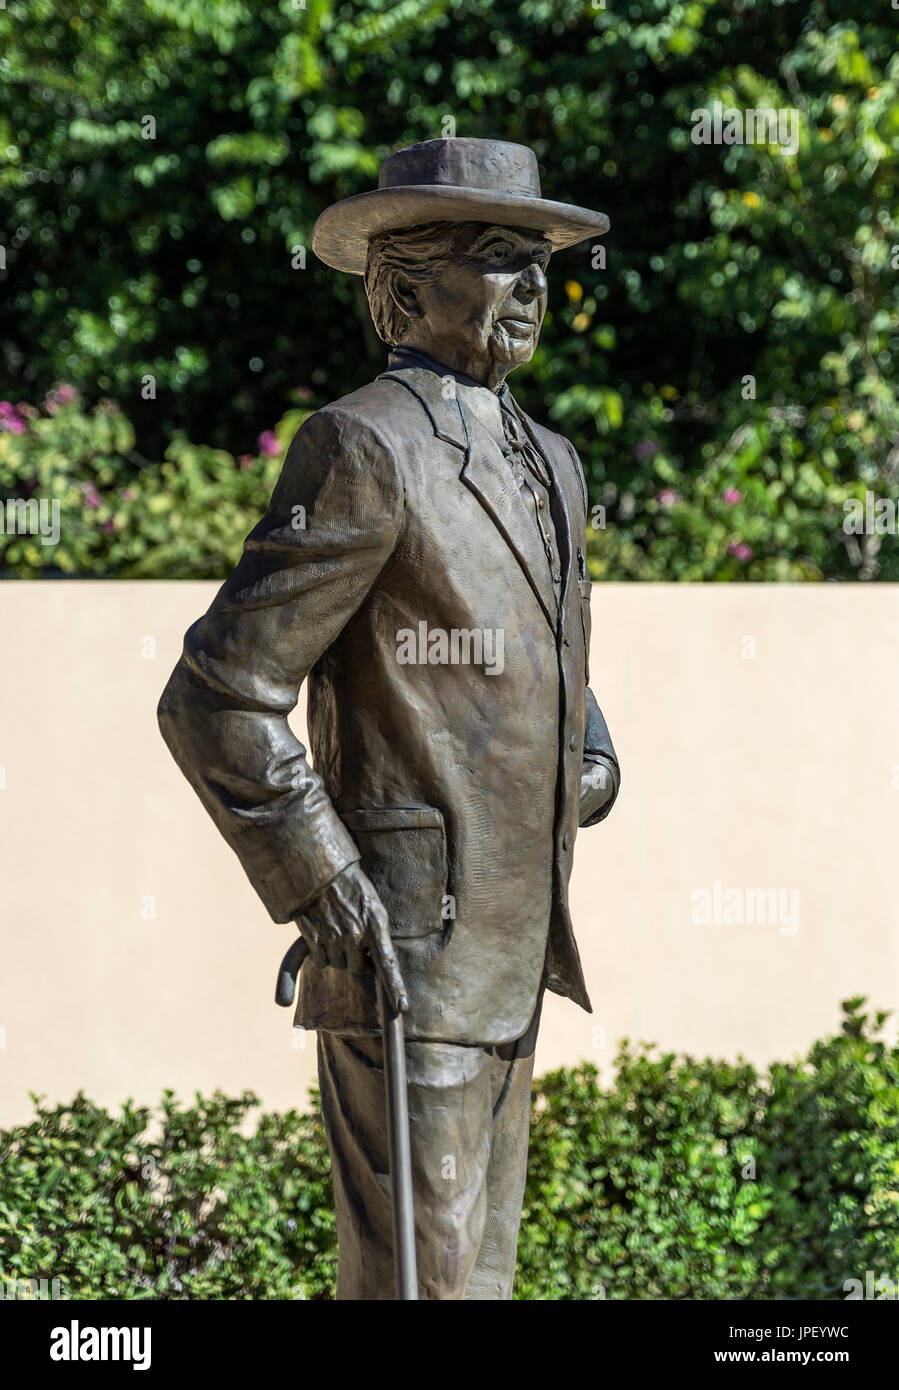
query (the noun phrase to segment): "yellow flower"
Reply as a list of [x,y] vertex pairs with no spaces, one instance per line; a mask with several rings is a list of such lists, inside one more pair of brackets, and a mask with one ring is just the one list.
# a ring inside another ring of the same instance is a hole
[[743,204],[749,207],[753,208],[761,206],[761,199],[755,192],[751,191],[743,192],[742,199]]
[[591,316],[582,312],[576,315],[572,324],[574,331],[579,332],[583,332],[589,327],[591,320]]
[[833,131],[829,128],[826,127],[822,128],[818,128],[818,136],[823,142],[830,143],[833,139]]
[[570,300],[575,303],[579,303],[583,297],[583,290],[580,284],[574,280],[570,280],[565,283],[565,290]]

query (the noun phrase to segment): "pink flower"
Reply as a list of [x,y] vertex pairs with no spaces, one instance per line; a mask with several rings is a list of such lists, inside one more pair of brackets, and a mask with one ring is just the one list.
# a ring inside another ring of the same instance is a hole
[[86,507],[93,509],[100,507],[102,503],[102,499],[93,482],[86,482],[83,486],[83,491],[84,503]]
[[255,461],[254,456],[249,454],[243,454],[238,457],[238,464],[241,469],[247,469],[252,467]]
[[676,491],[669,488],[664,488],[657,495],[657,500],[662,507],[669,507],[675,504],[681,500],[680,494]]
[[260,434],[257,441],[260,454],[270,457],[280,455],[281,447],[273,430],[266,430]]
[[108,533],[116,530],[116,522],[112,517],[101,523],[101,531]]
[[60,384],[52,389],[48,394],[43,404],[46,411],[52,414],[56,412],[60,407],[78,400],[78,391],[69,384]]
[[19,413],[18,408],[7,401],[0,401],[0,430],[18,434],[25,432],[27,428],[26,422]]
[[753,552],[750,546],[744,542],[730,542],[727,547],[727,553],[741,560],[748,560],[752,558]]
[[722,494],[722,499],[729,504],[736,504],[742,500],[742,494],[740,490],[729,486]]

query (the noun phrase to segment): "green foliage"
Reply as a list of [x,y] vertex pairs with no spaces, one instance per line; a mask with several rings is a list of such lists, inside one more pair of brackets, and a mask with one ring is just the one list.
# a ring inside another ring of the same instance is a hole
[[[242,541],[265,510],[288,443],[309,411],[303,408],[289,410],[274,430],[261,433],[257,454],[235,458],[224,450],[191,444],[179,431],[168,446],[163,463],[150,464],[134,451],[134,428],[115,404],[105,400],[88,413],[83,411],[66,389],[50,394],[43,411],[33,406],[6,418],[17,424],[16,430],[0,431],[0,499],[6,499],[4,533],[0,535],[0,570],[20,576],[95,574],[136,578],[223,578],[238,559]],[[52,514],[45,511],[44,539],[40,533],[40,514],[35,511],[29,531],[10,508],[10,499],[37,507],[37,498],[59,501],[58,542],[50,530]]]
[[320,1120],[316,1114],[263,1115],[250,1135],[240,1125],[257,1101],[249,1092],[233,1100],[217,1094],[183,1109],[167,1091],[157,1116],[128,1104],[117,1119],[79,1094],[70,1105],[50,1108],[37,1104],[37,1119],[2,1136],[6,1157],[0,1172],[0,1235],[4,1278],[58,1278],[65,1295],[72,1298],[318,1298],[330,1296],[335,1276],[334,1233],[327,1151]]
[[[260,5],[186,0],[10,0],[1,12],[0,224],[8,228],[6,271],[0,270],[2,395],[29,402],[53,381],[71,382],[91,406],[111,395],[133,422],[142,454],[160,458],[177,432],[239,455],[284,408],[289,390],[304,381],[322,401],[352,390],[384,365],[358,281],[318,266],[309,246],[314,217],[333,200],[371,188],[380,159],[399,145],[448,133],[516,139],[536,149],[548,196],[607,209],[613,221],[603,270],[588,243],[555,260],[547,321],[536,361],[515,380],[525,406],[573,438],[587,469],[592,502],[607,510],[591,546],[594,575],[614,579],[899,578],[895,541],[842,533],[842,502],[866,490],[899,494],[899,424],[894,387],[899,303],[899,70],[893,10],[881,0],[744,0],[622,0],[602,9],[585,0],[375,0],[268,0]],[[798,147],[693,144],[693,114],[716,101],[737,108],[795,109],[801,115]],[[157,399],[141,398],[144,376],[156,377]],[[307,248],[306,270],[294,269],[297,246]],[[146,138],[145,116],[156,119],[155,139]],[[195,573],[211,573],[203,550]]]
[[[522,1300],[844,1298],[847,1279],[899,1279],[899,1048],[883,1041],[884,1013],[868,1016],[857,998],[846,1003],[841,1033],[813,1045],[806,1058],[759,1074],[752,1065],[676,1056],[624,1043],[617,1054],[615,1086],[603,1090],[593,1066],[554,1072],[536,1083],[528,1181],[524,1205],[516,1296]],[[89,1298],[212,1298],[325,1299],[333,1297],[336,1254],[326,1142],[318,1113],[262,1114],[252,1129],[247,1123],[255,1096],[201,1098],[184,1108],[166,1091],[159,1115],[128,1105],[117,1118],[78,1095],[70,1105],[38,1106],[35,1119],[0,1135],[0,1277],[59,1279],[65,1296]]]
[[602,1091],[594,1067],[544,1077],[539,1093],[519,1255],[518,1298],[596,1299],[841,1299],[847,1278],[899,1280],[899,1046],[889,1047],[880,1036],[887,1014],[865,1015],[861,998],[846,1002],[841,1034],[815,1044],[803,1061],[775,1065],[763,1076],[749,1064],[682,1058],[624,1044],[618,1053],[615,1089]]

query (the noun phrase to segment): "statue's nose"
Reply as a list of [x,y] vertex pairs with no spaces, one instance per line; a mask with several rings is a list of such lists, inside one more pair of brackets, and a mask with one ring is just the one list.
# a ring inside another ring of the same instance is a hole
[[517,296],[525,302],[529,302],[547,292],[547,283],[543,268],[536,262],[532,262],[519,276],[516,292]]

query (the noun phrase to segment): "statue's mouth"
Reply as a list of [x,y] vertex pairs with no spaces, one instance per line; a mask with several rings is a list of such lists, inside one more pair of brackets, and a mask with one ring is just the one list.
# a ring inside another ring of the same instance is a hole
[[497,319],[497,323],[503,327],[511,336],[523,338],[533,335],[537,328],[537,324],[533,319],[524,317],[503,315]]

